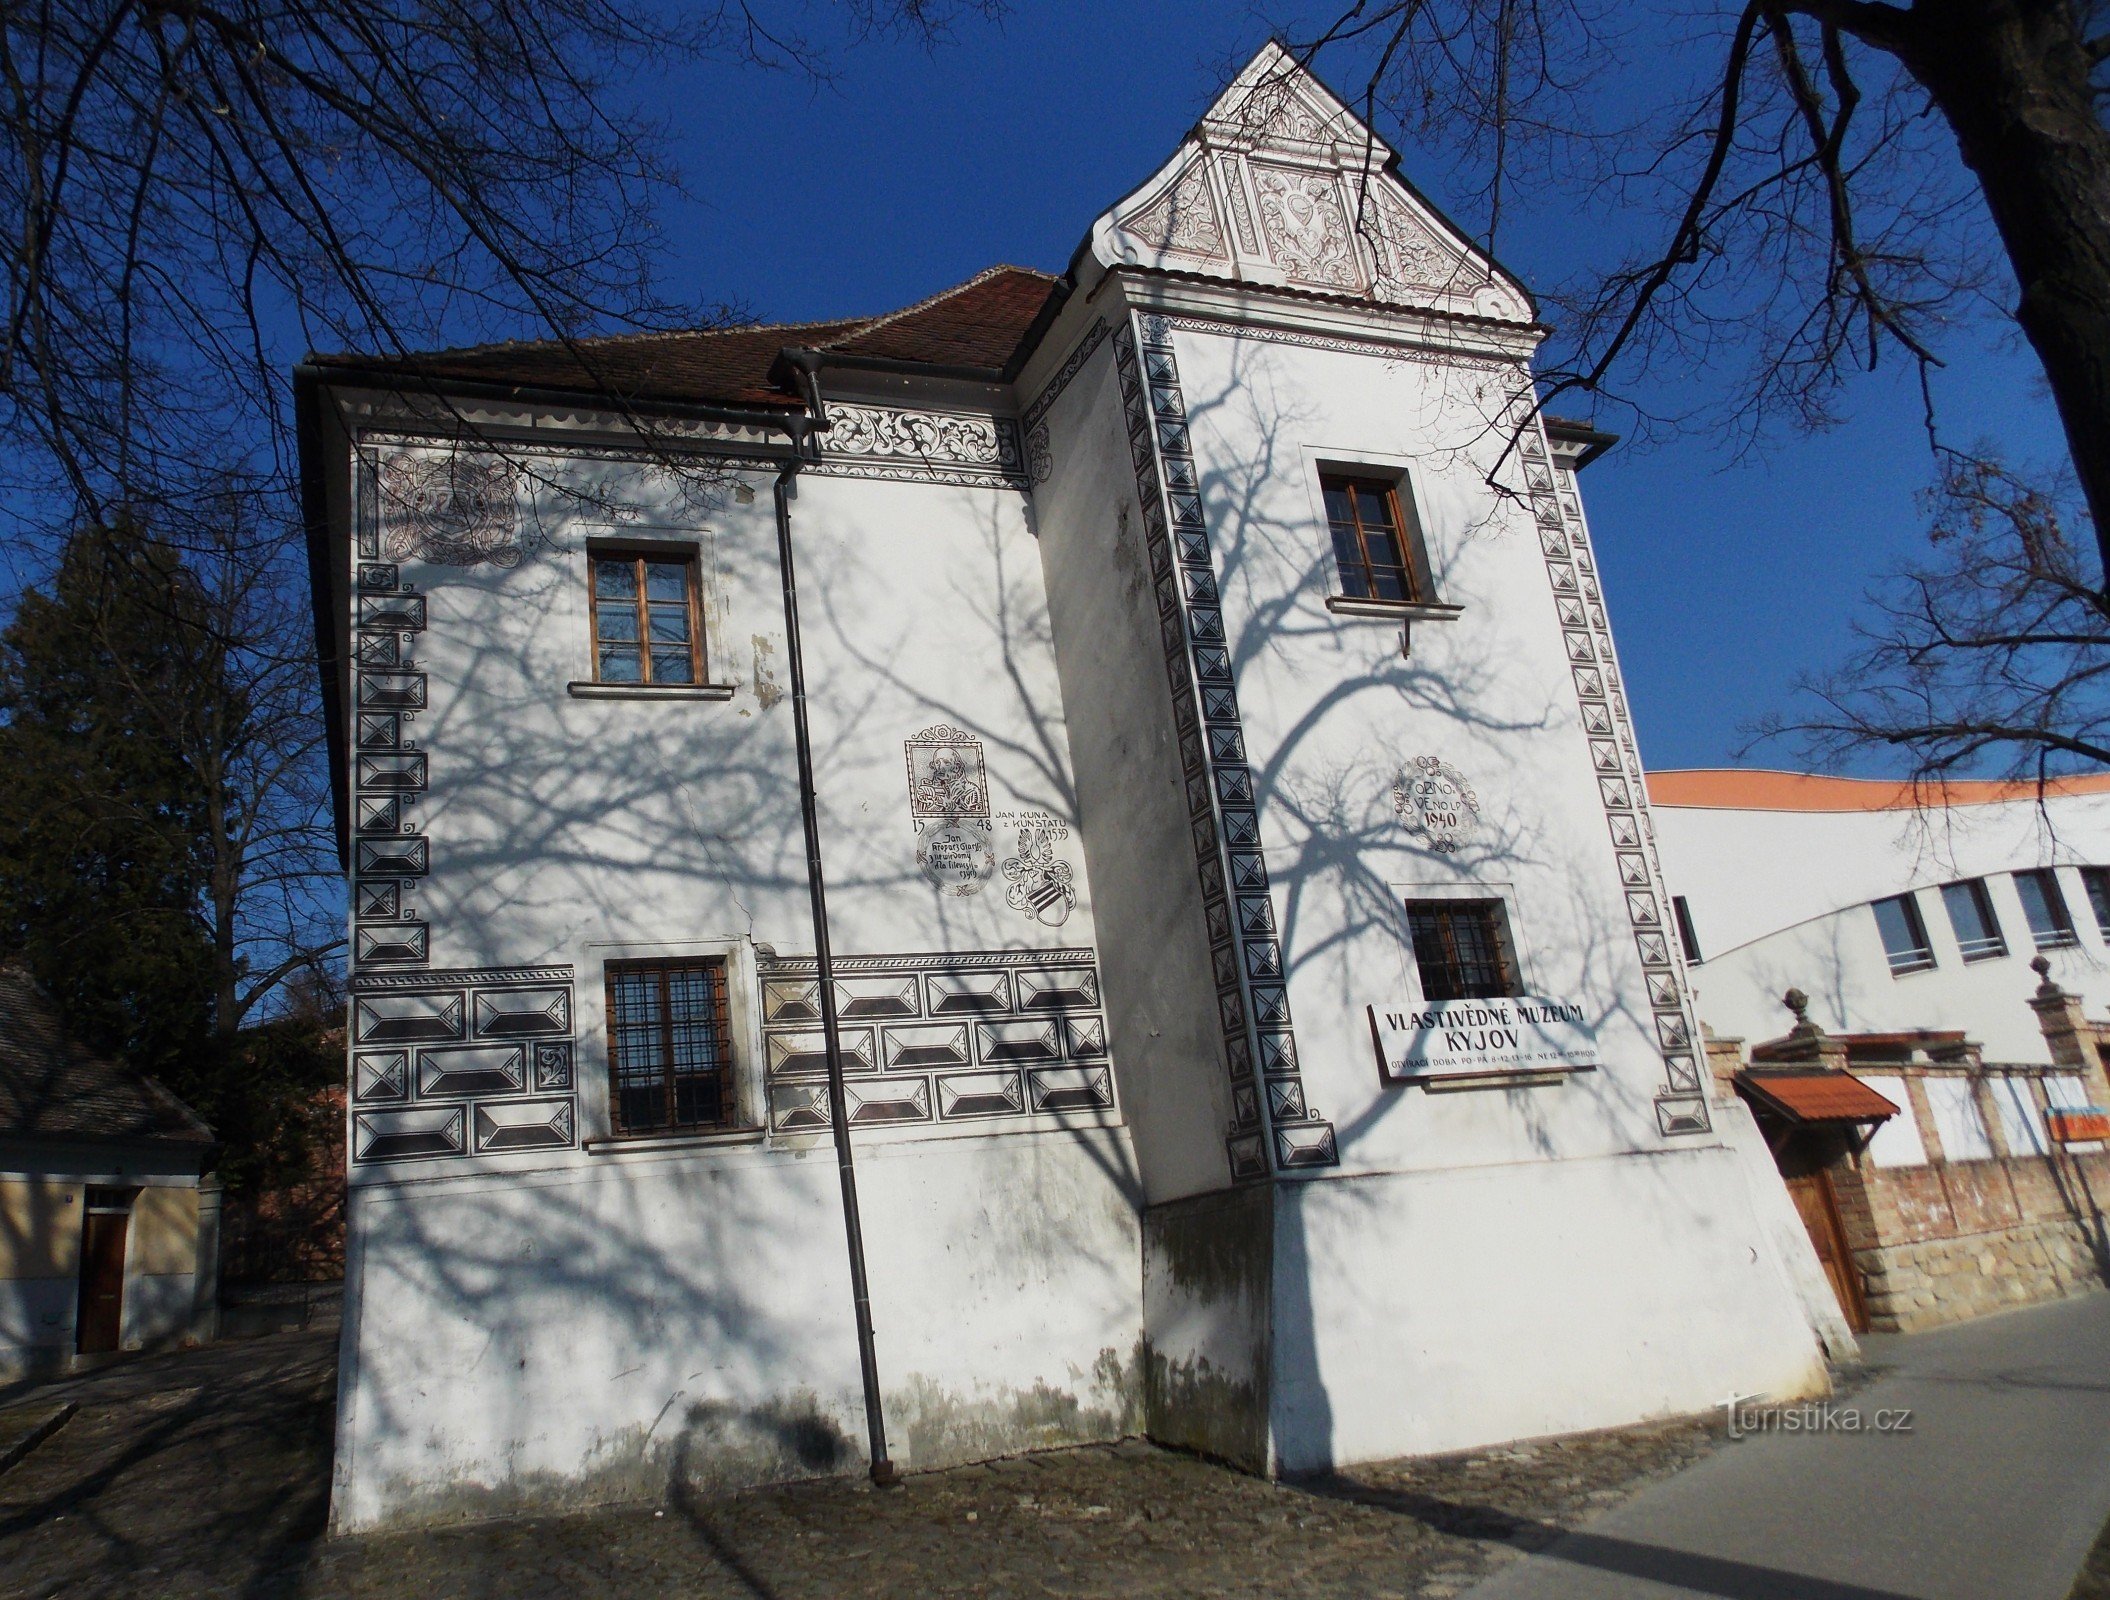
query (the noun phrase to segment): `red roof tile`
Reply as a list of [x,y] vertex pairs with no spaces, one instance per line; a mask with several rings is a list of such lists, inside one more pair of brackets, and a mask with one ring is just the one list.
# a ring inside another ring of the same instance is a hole
[[1848,1072],[1833,1070],[1811,1072],[1783,1073],[1739,1072],[1736,1085],[1760,1105],[1795,1122],[1875,1122],[1897,1114],[1899,1107]]
[[439,381],[597,393],[628,400],[794,407],[800,400],[789,386],[771,380],[771,370],[783,348],[797,346],[927,364],[1001,369],[1009,361],[1050,295],[1057,280],[1028,269],[1000,265],[910,307],[876,317],[594,338],[575,341],[518,342],[392,358],[340,355],[314,357],[316,365]]

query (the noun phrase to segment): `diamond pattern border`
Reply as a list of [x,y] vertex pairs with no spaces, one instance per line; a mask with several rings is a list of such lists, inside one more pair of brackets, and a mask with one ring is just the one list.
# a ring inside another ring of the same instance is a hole
[[1665,1080],[1655,1099],[1659,1129],[1666,1137],[1710,1132],[1687,983],[1678,952],[1664,925],[1661,908],[1669,904],[1647,804],[1645,784],[1592,552],[1583,521],[1572,468],[1558,459],[1542,429],[1535,423],[1521,443],[1521,463],[1568,657],[1612,845],[1615,851],[1630,926],[1644,972]]
[[1334,1126],[1305,1104],[1277,929],[1280,925],[1259,843],[1256,796],[1246,751],[1211,547],[1170,323],[1162,317],[1133,314],[1114,334],[1116,368],[1152,572],[1216,982],[1218,1010],[1234,1101],[1225,1144],[1234,1181],[1249,1182],[1277,1172],[1339,1165]]

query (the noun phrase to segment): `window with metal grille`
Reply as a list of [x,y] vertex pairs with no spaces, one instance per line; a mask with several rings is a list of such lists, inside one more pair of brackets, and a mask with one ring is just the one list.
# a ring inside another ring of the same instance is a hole
[[2110,941],[2110,869],[2099,867],[2083,867],[2080,871],[2086,894],[2097,925],[2106,941]]
[[1945,885],[1942,889],[1942,897],[1963,957],[1966,962],[2005,956],[2007,949],[1984,880],[1973,879]]
[[2078,942],[2069,911],[2054,872],[2047,870],[2028,870],[2011,874],[2035,943],[2039,949],[2070,947]]
[[695,554],[671,550],[643,551],[597,548],[589,552],[592,575],[590,594],[596,682],[618,684],[696,686],[705,682],[703,643]]
[[1410,934],[1424,1000],[1431,1002],[1508,996],[1516,992],[1500,901],[1446,900],[1406,902]]
[[607,969],[611,1112],[616,1133],[631,1134],[724,1127],[734,1125],[733,1063],[723,960],[611,963]]
[[1874,902],[1872,908],[1889,964],[1894,975],[1932,969],[1936,962],[1915,898],[1908,894]]
[[1402,500],[1394,483],[1379,479],[1322,474],[1321,485],[1344,598],[1415,603],[1423,598],[1412,563],[1412,529],[1402,514]]

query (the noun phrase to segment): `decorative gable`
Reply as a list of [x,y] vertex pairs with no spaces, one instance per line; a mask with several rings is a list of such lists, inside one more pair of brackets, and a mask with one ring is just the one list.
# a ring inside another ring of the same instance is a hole
[[1239,74],[1164,168],[1094,224],[1092,246],[1102,265],[1138,265],[1365,298],[1376,302],[1525,323],[1534,317],[1528,293],[1394,176],[1396,154],[1280,46],[1271,43]]

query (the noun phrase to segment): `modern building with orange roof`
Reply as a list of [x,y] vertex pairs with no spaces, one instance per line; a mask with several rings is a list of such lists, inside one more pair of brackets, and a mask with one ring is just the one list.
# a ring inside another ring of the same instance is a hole
[[2029,962],[2043,954],[2053,980],[2097,1015],[2110,1010],[2110,773],[2028,782],[1961,780],[1925,784],[1756,769],[1654,771],[1647,776],[1658,841],[1702,1021],[1721,1035],[1765,1039],[1785,1031],[1784,992],[1797,987],[1811,996],[1811,1015],[1836,1033],[1956,1029],[1983,1045],[1987,1060],[2038,1064],[2050,1060],[2028,1002],[2039,981]]

